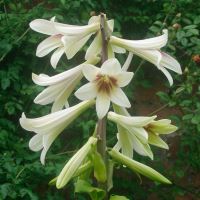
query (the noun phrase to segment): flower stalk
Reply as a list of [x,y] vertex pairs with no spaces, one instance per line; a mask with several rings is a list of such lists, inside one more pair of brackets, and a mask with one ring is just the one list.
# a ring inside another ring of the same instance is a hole
[[[102,157],[103,161],[104,161],[106,166],[107,161],[106,150],[106,117],[102,118],[104,119],[100,119],[98,120],[97,129],[97,138],[98,136],[97,149],[98,151]],[[100,28],[102,40],[102,44],[101,59],[101,63],[103,64],[108,58],[108,35],[106,32],[106,22],[105,15],[102,13],[101,12],[100,19]],[[105,190],[107,194],[107,181],[104,182],[106,183],[98,183],[99,187]],[[105,200],[108,199],[106,194]]]

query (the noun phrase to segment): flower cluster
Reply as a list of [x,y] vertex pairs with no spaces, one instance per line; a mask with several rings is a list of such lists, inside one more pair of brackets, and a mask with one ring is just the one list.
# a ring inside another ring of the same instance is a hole
[[[163,30],[163,34],[157,37],[141,40],[129,40],[116,37],[111,35],[114,29],[114,20],[107,20],[105,15],[103,16],[105,24],[105,30],[108,36],[107,47],[108,59],[103,63],[101,59],[103,39],[101,29],[101,16],[92,16],[87,25],[81,26],[72,25],[56,22],[54,16],[51,20],[37,19],[30,23],[30,27],[35,31],[50,36],[37,46],[36,56],[41,57],[45,56],[53,51],[50,61],[53,68],[56,68],[63,54],[69,59],[73,58],[77,53],[88,41],[92,37],[94,38],[87,50],[85,56],[85,61],[81,64],[63,72],[53,76],[49,76],[45,74],[32,74],[33,82],[38,85],[47,87],[34,99],[35,103],[43,105],[52,104],[51,113],[45,116],[33,119],[27,118],[24,113],[20,119],[21,126],[28,131],[36,133],[29,142],[30,149],[34,151],[42,151],[40,159],[43,165],[45,162],[45,157],[48,150],[54,141],[62,131],[86,110],[96,104],[96,112],[99,121],[105,118],[117,124],[118,132],[116,136],[117,140],[116,144],[109,153],[112,159],[126,165],[137,172],[159,181],[169,183],[167,179],[154,170],[133,160],[133,151],[144,156],[148,156],[153,160],[153,153],[150,147],[152,145],[162,148],[168,149],[168,145],[159,137],[165,134],[169,134],[177,130],[176,126],[172,125],[170,120],[166,119],[156,120],[156,116],[131,116],[126,109],[131,107],[131,103],[122,89],[130,83],[135,73],[127,71],[134,54],[154,64],[167,78],[171,86],[174,83],[168,69],[180,74],[182,73],[179,63],[171,56],[161,51],[161,48],[166,45],[168,38],[168,34],[167,30]],[[101,176],[103,167],[99,171],[98,166],[105,166],[97,151],[96,145],[99,139],[95,134],[90,137],[86,143],[67,163],[61,172],[59,176],[55,179],[57,188],[61,188],[68,183],[70,179],[87,170],[93,168],[95,177],[105,181],[106,177],[105,174]],[[127,50],[130,54],[122,67],[120,63],[115,56],[116,53],[126,53]],[[81,102],[76,105],[71,106],[68,100],[70,96],[75,91],[75,95]],[[77,89],[77,87],[83,77],[89,82]],[[111,103],[114,111],[110,111]],[[98,65],[101,60],[102,65]]]

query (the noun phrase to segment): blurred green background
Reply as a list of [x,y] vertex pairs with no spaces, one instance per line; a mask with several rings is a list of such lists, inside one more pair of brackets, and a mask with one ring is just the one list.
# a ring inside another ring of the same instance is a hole
[[[142,39],[160,34],[163,28],[167,28],[169,32],[169,41],[164,50],[174,56],[181,64],[183,71],[183,76],[173,74],[175,84],[170,88],[164,75],[152,65],[135,56],[130,69],[136,72],[131,85],[126,91],[132,104],[131,114],[136,115],[156,114],[162,118],[169,118],[179,127],[179,131],[166,139],[170,147],[169,151],[153,149],[155,153],[155,158],[153,162],[135,154],[135,159],[147,164],[167,176],[174,184],[168,186],[155,183],[144,178],[140,179],[127,169],[117,169],[114,174],[114,187],[110,193],[124,195],[133,200],[200,200],[200,62],[200,40],[199,36],[200,24],[200,1],[186,0],[103,0],[96,1],[92,0],[0,0],[0,85],[1,89],[0,98],[0,200],[15,199],[31,200],[44,199],[53,200],[76,199],[81,200],[88,199],[88,197],[74,194],[72,182],[61,190],[56,190],[54,186],[49,186],[48,182],[58,174],[66,161],[84,142],[93,131],[96,117],[92,109],[84,114],[62,134],[60,138],[55,141],[48,153],[46,165],[42,166],[39,160],[39,154],[29,150],[28,142],[32,134],[22,129],[19,124],[20,113],[24,112],[30,117],[42,116],[50,112],[50,106],[42,106],[33,104],[33,99],[43,88],[34,85],[31,79],[31,73],[45,73],[52,75],[83,62],[85,48],[71,60],[67,60],[64,55],[57,68],[56,73],[50,65],[50,55],[43,58],[36,58],[35,53],[38,43],[46,37],[29,29],[29,22],[37,18],[51,19],[54,15],[59,22],[73,24],[86,24],[90,16],[102,12],[106,13],[108,18],[115,20],[115,34],[128,39]],[[111,147],[116,141],[116,129],[113,123],[108,123],[108,143]],[[70,99],[70,104],[74,104],[77,100],[73,95]],[[124,57],[120,55],[119,59],[123,63]]]

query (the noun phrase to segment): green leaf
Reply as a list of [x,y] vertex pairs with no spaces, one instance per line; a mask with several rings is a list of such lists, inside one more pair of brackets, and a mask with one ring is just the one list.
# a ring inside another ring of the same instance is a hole
[[197,25],[189,25],[187,26],[186,26],[182,29],[186,30],[193,29],[197,27]]
[[171,182],[166,178],[162,175],[153,169],[148,166],[145,165],[129,158],[120,153],[113,149],[109,152],[109,153],[113,159],[122,164],[126,166],[135,172],[143,175],[151,179],[151,180],[158,181],[162,183],[169,184],[171,184]]
[[112,196],[111,196],[109,200],[130,200],[124,196],[114,195]]
[[105,182],[107,178],[106,171],[106,167],[104,162],[100,154],[96,151],[93,153],[93,157],[94,173],[94,177],[96,178],[98,182],[102,182],[103,183]]
[[10,79],[6,78],[3,78],[1,81],[1,87],[4,91],[5,90],[10,86]]
[[83,180],[78,180],[75,184],[75,193],[87,193],[90,197],[93,200],[103,200],[106,194],[107,193],[103,190],[99,188],[91,186],[92,185],[88,182]]

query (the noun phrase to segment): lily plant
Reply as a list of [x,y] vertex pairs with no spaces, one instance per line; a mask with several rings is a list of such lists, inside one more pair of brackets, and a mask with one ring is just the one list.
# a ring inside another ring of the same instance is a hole
[[[126,167],[138,174],[148,177],[152,180],[171,185],[171,181],[150,167],[139,162],[134,159],[134,151],[143,156],[147,156],[152,160],[154,159],[151,145],[168,150],[168,145],[161,137],[172,133],[176,131],[177,127],[171,124],[171,120],[167,119],[161,119],[157,120],[157,116],[131,116],[127,109],[131,108],[132,102],[127,97],[123,89],[131,83],[134,73],[128,70],[134,54],[148,61],[156,66],[168,79],[170,86],[173,84],[173,79],[168,70],[181,74],[182,73],[180,65],[173,57],[161,50],[167,43],[168,39],[168,31],[164,29],[161,35],[156,37],[139,40],[132,40],[120,38],[112,35],[114,28],[114,19],[108,20],[105,14],[102,13],[97,16],[92,16],[89,20],[87,25],[80,26],[61,23],[57,22],[54,16],[51,20],[41,19],[37,19],[31,22],[30,26],[33,30],[49,36],[39,44],[36,51],[36,56],[42,57],[54,51],[50,59],[50,63],[55,69],[64,53],[68,59],[72,59],[88,42],[91,37],[94,38],[85,53],[85,60],[79,65],[65,71],[52,76],[45,74],[32,74],[33,82],[38,85],[46,87],[34,100],[35,103],[42,105],[53,104],[50,113],[41,117],[35,118],[27,118],[23,112],[20,123],[23,128],[36,134],[30,139],[29,148],[33,151],[41,151],[40,161],[44,165],[47,152],[54,141],[60,134],[84,112],[90,108],[95,110],[96,116],[96,123],[94,131],[85,143],[66,163],[61,171],[50,183],[55,185],[59,189],[65,187],[73,179],[75,183],[75,193],[81,193],[86,192],[92,200],[123,200],[128,198],[119,195],[111,194],[110,190],[113,186],[112,180],[115,167]],[[106,146],[106,125],[106,120],[115,123],[118,131],[115,138],[116,143],[109,147]],[[126,55],[128,51],[128,56],[123,66],[116,57],[118,53]],[[80,100],[77,104],[70,100],[70,96],[74,93],[77,98],[76,102]],[[84,78],[87,82],[81,86],[81,80]],[[92,107],[96,104],[96,109]]]

